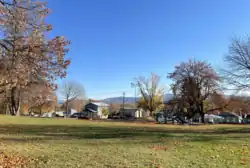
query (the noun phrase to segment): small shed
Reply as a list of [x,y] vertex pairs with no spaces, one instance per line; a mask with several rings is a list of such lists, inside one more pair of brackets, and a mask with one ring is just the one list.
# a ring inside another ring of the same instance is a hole
[[120,114],[129,118],[139,118],[143,117],[143,110],[142,109],[130,108],[131,109],[124,108],[126,109],[121,109],[120,112]]

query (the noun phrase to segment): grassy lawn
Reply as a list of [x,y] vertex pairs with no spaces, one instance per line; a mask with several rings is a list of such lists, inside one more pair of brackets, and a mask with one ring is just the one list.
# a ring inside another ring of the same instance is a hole
[[100,168],[104,167],[111,168],[131,168],[135,167],[144,168],[190,168],[224,168],[249,167],[250,163],[250,126],[244,125],[222,125],[200,126],[177,126],[152,124],[118,123],[77,120],[71,119],[44,119],[24,118],[0,116],[0,152],[4,152],[8,155],[20,156],[26,158],[31,158],[27,166],[31,167],[68,168],[72,167],[93,168]]

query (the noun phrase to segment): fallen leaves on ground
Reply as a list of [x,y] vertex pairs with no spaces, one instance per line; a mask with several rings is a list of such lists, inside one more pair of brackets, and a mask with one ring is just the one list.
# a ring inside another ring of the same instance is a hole
[[240,161],[241,164],[245,165],[246,163],[247,161],[248,163],[248,159],[246,158],[241,158]]
[[168,148],[168,147],[160,145],[155,146],[151,147],[153,150],[162,150],[166,151]]
[[24,167],[29,164],[30,160],[29,159],[24,157],[17,154],[8,154],[4,152],[0,152],[0,168],[19,168]]

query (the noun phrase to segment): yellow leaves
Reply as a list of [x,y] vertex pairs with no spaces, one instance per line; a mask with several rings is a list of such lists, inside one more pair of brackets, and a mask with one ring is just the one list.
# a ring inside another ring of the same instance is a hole
[[107,108],[103,108],[102,111],[103,116],[108,116],[109,114],[109,110]]

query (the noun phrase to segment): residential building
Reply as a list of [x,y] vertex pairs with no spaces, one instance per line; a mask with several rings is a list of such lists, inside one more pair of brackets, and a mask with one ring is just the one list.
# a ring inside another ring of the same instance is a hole
[[227,124],[232,123],[242,123],[242,117],[234,113],[228,112],[223,112],[218,115],[224,118],[224,123],[229,123]]
[[85,105],[85,110],[88,114],[90,118],[95,117],[97,117],[101,119],[106,119],[108,118],[108,114],[104,114],[105,109],[107,112],[109,109],[109,104],[103,103],[105,102],[91,102]]

